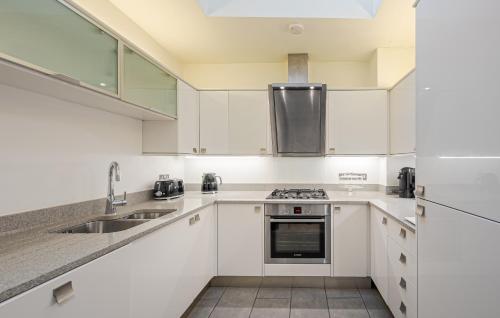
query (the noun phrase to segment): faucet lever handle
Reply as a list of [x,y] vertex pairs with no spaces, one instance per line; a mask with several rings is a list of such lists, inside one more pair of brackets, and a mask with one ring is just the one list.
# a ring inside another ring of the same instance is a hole
[[127,194],[126,190],[125,192],[124,190],[123,201],[126,201]]

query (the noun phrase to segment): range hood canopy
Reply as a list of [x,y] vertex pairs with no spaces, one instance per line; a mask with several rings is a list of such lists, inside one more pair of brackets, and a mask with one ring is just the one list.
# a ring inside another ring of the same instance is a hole
[[325,156],[326,96],[327,89],[326,84],[308,83],[308,54],[290,54],[288,60],[288,75],[289,83],[277,83],[269,85],[270,114],[273,152],[273,156],[292,156],[296,157],[305,156]]

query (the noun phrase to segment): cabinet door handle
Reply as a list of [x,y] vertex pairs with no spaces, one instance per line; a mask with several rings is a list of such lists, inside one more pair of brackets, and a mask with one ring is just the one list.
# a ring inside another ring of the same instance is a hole
[[197,148],[193,147],[192,151],[194,151],[192,152],[196,154],[198,152]]
[[201,215],[197,214],[194,216],[195,222],[201,221],[200,220],[200,216]]
[[416,215],[420,216],[421,217],[425,217],[425,206],[421,205],[417,205],[416,211]]
[[402,289],[406,289],[406,280],[402,277],[401,276],[399,284]]
[[334,213],[336,214],[340,214],[341,212],[341,207],[339,206],[335,206],[334,209]]
[[53,290],[53,296],[57,304],[62,304],[68,300],[74,295],[74,291],[72,285],[72,281],[69,281]]
[[406,314],[406,309],[407,311],[406,304],[405,306],[404,302],[401,301],[400,307],[399,308],[401,312],[401,313]]
[[399,259],[400,262],[404,264],[406,264],[407,259],[405,254],[401,253]]
[[387,223],[387,219],[388,218],[384,217],[382,219],[382,224],[386,225]]
[[406,239],[406,230],[402,228],[401,227],[399,235],[404,239]]
[[260,152],[266,152],[267,150],[267,148],[260,148]]
[[261,209],[261,206],[256,206],[255,205],[254,210],[256,213],[260,213]]
[[191,217],[190,219],[189,217],[189,225],[194,225],[196,222],[195,217]]
[[330,153],[335,153],[335,148],[329,148]]
[[415,194],[418,196],[424,196],[425,194],[425,186],[419,185],[416,186]]
[[200,151],[202,153],[206,153],[207,149],[206,151],[206,148],[201,148]]

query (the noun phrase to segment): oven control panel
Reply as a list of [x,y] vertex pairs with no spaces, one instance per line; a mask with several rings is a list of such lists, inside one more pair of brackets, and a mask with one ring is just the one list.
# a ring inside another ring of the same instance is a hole
[[285,204],[277,203],[270,204],[265,204],[265,215],[273,216],[321,216],[330,215],[331,208],[331,204],[297,204],[289,203]]

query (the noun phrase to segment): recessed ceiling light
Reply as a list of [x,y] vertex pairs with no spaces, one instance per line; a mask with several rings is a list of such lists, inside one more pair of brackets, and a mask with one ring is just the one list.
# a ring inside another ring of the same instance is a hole
[[106,83],[102,82],[99,84],[101,87],[105,87],[108,85]]
[[291,34],[295,35],[299,35],[303,33],[304,29],[304,26],[301,24],[290,24],[289,26],[289,30]]
[[310,86],[310,89],[313,90],[316,88],[314,86]]

